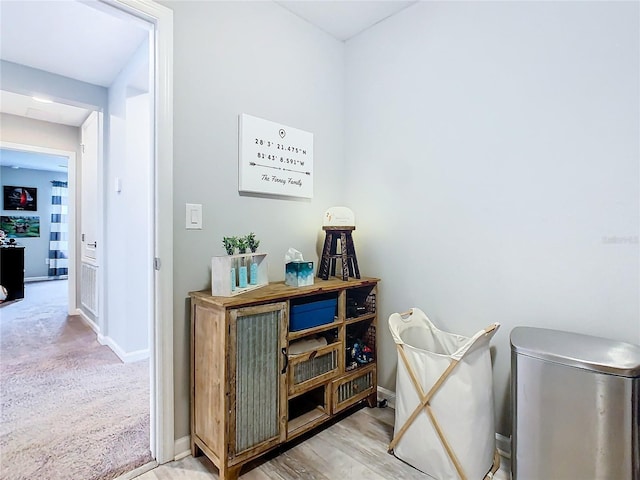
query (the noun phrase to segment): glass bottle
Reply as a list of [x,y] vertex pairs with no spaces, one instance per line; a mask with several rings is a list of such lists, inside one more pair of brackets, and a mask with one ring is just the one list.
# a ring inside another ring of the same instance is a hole
[[256,261],[254,256],[251,257],[250,270],[250,284],[253,285],[257,285],[258,281],[258,265]]
[[246,261],[246,257],[242,257],[240,260],[239,273],[239,288],[247,288],[248,284],[247,270]]

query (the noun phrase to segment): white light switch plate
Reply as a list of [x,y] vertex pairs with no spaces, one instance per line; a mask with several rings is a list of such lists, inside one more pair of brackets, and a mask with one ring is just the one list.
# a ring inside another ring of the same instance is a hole
[[186,204],[186,229],[202,229],[202,204]]

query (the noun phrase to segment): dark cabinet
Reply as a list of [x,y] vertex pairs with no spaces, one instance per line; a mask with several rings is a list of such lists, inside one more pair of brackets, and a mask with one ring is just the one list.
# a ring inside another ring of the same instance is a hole
[[15,300],[24,298],[24,252],[25,248],[22,246],[0,246],[0,284],[6,288],[7,292],[7,297],[5,301]]

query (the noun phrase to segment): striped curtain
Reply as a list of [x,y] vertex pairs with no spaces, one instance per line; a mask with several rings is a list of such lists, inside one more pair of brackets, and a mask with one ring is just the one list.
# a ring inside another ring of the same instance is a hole
[[67,222],[68,200],[68,195],[67,182],[57,181],[52,181],[51,220],[51,225],[49,247],[49,262],[48,277],[55,277],[66,276],[68,273],[68,226]]

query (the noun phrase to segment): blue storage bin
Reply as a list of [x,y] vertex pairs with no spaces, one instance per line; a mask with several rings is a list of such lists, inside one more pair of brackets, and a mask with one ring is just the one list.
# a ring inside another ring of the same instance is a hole
[[290,311],[290,331],[297,331],[333,322],[336,313],[337,301],[336,297],[331,299],[322,300],[296,305],[292,305]]

